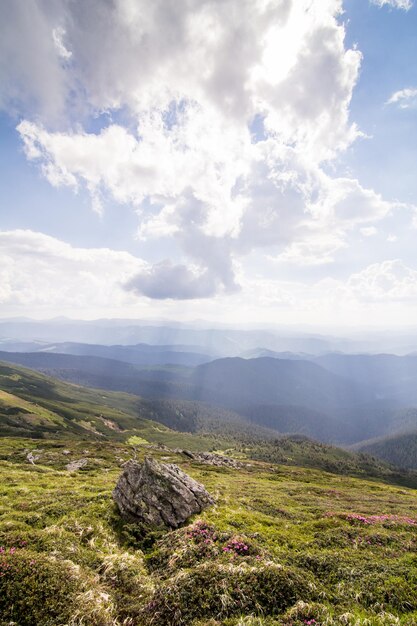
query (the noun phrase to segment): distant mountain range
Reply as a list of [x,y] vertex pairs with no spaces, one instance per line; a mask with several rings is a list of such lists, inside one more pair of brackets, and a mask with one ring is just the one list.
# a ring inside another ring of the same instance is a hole
[[98,451],[104,441],[127,442],[133,445],[161,445],[176,449],[209,450],[215,446],[241,448],[250,459],[275,463],[308,467],[335,473],[367,477],[413,487],[417,487],[417,473],[408,471],[401,471],[362,452],[347,451],[300,436],[279,436],[273,431],[254,425],[238,414],[197,402],[177,400],[148,400],[131,395],[91,389],[68,384],[19,366],[0,364],[0,437],[23,437],[39,440],[39,452],[43,451],[44,441],[52,442],[56,450],[71,446],[71,441],[84,441]]
[[139,344],[131,346],[116,345],[110,346],[64,342],[65,343],[46,344],[36,348],[35,352],[52,353],[60,353],[81,356],[93,356],[117,360],[136,365],[150,366],[155,365],[174,365],[195,366],[209,361],[215,358],[212,355],[200,353],[198,346],[155,346],[147,344]]
[[[193,352],[176,351],[170,346],[100,346],[89,344],[64,343],[49,345],[36,352],[0,352],[0,360],[25,366],[69,382],[96,388],[131,393],[153,402],[165,402],[164,414],[167,425],[178,424],[173,411],[169,417],[169,402],[193,402],[200,406],[211,406],[213,411],[225,411],[239,416],[256,428],[266,428],[281,434],[300,434],[323,441],[346,445],[355,444],[373,439],[417,431],[417,410],[413,406],[416,396],[417,356],[398,357],[390,355],[346,355],[334,354],[306,359],[305,355],[291,354],[289,358],[262,357],[253,359],[223,358],[195,365],[192,361],[211,357]],[[118,355],[130,361],[84,354],[88,352],[104,355]],[[70,350],[79,354],[65,354],[54,351],[63,349]],[[160,364],[168,356],[175,362]]]
[[317,356],[337,352],[353,354],[358,353],[374,353],[383,351],[394,354],[402,355],[417,351],[417,333],[412,330],[401,333],[363,332],[351,337],[325,335],[315,332],[301,332],[290,327],[249,328],[241,329],[218,325],[214,327],[208,322],[194,322],[180,323],[159,321],[111,319],[103,319],[88,321],[59,318],[41,321],[24,318],[0,320],[0,341],[8,351],[7,342],[34,342],[50,344],[64,342],[131,346],[139,343],[166,346],[175,346],[182,351],[186,351],[185,346],[192,347],[194,352],[216,356],[247,356],[252,358],[286,352],[302,355],[308,354]]
[[186,432],[194,432],[209,425],[220,433],[239,429],[309,437],[318,440],[366,450],[390,462],[408,467],[417,467],[417,354],[411,353],[417,342],[412,335],[387,336],[384,345],[395,346],[400,351],[409,347],[410,354],[362,353],[376,343],[374,338],[363,337],[355,341],[306,333],[297,335],[286,330],[257,329],[206,328],[203,323],[184,325],[125,320],[97,320],[90,322],[59,319],[47,321],[19,320],[0,321],[0,361],[26,366],[62,380],[87,387],[134,394],[146,414],[169,427]]

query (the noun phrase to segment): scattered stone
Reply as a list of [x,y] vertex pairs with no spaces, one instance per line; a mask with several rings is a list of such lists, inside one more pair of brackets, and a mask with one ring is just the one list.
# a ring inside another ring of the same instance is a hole
[[35,465],[35,462],[39,460],[40,458],[40,456],[38,455],[34,455],[31,451],[27,454],[26,459],[33,465]]
[[214,504],[214,500],[204,487],[181,470],[177,465],[160,463],[147,456],[142,464],[132,460],[127,463],[113,492],[113,497],[121,513],[125,518],[152,526],[164,526],[170,528],[177,528],[191,516]]
[[71,454],[71,451],[70,450],[64,450],[61,452],[65,455],[67,455]]
[[66,465],[66,469],[69,471],[76,471],[83,468],[84,467],[88,464],[88,460],[83,458],[81,459],[72,461]]
[[229,467],[235,469],[242,469],[246,465],[229,457],[213,453],[201,452],[192,452],[188,450],[181,450],[181,453],[191,459],[206,464],[214,466],[225,467]]
[[125,431],[115,422],[109,419],[104,418],[101,414],[99,417],[107,428],[116,432],[117,432],[121,433]]

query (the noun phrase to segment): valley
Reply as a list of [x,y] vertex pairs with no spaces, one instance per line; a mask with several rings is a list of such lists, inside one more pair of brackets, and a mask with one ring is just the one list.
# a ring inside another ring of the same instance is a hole
[[[0,625],[45,626],[316,626],[417,626],[416,580],[417,474],[416,454],[417,409],[406,404],[412,400],[414,358],[346,355],[309,356],[292,353],[270,356],[209,358],[199,363],[202,352],[148,345],[107,351],[84,345],[62,344],[69,353],[35,349],[31,352],[2,351],[0,366]],[[173,463],[205,486],[215,503],[176,530],[149,528],[120,516],[111,494],[125,465],[133,458],[138,464],[148,456],[165,464]],[[178,362],[191,353],[198,363]],[[147,365],[138,361],[147,353],[153,355]]]

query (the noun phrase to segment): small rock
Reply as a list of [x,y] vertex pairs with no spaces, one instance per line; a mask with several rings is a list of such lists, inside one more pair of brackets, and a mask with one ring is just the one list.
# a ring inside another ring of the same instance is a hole
[[70,450],[64,450],[61,452],[65,455],[67,455],[71,454],[71,451]]
[[204,487],[181,470],[177,465],[160,463],[147,456],[142,464],[131,460],[125,467],[113,492],[113,497],[122,515],[128,519],[152,526],[164,526],[170,528],[177,528],[191,516],[214,504],[214,500]]
[[35,462],[39,460],[40,458],[40,456],[38,455],[34,455],[33,452],[29,452],[26,457],[26,458],[31,464],[35,465]]
[[66,465],[66,469],[69,471],[76,471],[83,468],[84,467],[88,464],[88,460],[83,458],[81,459],[72,461]]

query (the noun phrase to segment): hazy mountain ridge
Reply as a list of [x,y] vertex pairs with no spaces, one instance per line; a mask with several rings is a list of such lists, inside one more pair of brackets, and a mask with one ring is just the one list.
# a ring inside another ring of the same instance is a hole
[[[172,345],[103,346],[91,344],[76,344],[69,342],[62,347],[78,354],[65,354],[54,352],[61,348],[57,343],[44,350],[44,344],[34,352],[0,352],[0,359],[36,369],[65,381],[92,387],[135,394],[150,402],[159,403],[159,409],[166,417],[167,425],[176,428],[193,431],[195,424],[190,417],[177,419],[166,407],[171,403],[196,402],[198,406],[209,405],[220,413],[239,415],[247,427],[270,429],[281,434],[300,434],[325,442],[348,445],[417,430],[417,408],[413,407],[415,397],[417,402],[417,359],[415,355],[399,356],[383,354],[369,355],[330,354],[318,356],[296,353],[277,353],[265,351],[275,355],[252,358],[229,357],[211,360],[193,367],[180,364],[154,364],[151,359],[164,359],[166,354],[171,353],[174,359],[203,358],[201,353],[179,351]],[[144,362],[135,364],[102,356],[93,356],[81,353],[92,351],[105,355],[118,354],[133,360],[137,354]],[[227,419],[222,418],[218,430],[224,429]]]
[[246,421],[241,415],[197,402],[169,400],[148,400],[126,394],[100,391],[67,384],[24,368],[0,364],[0,435],[4,437],[27,437],[44,440],[48,439],[107,441],[124,442],[136,437],[144,443],[156,443],[199,450],[208,450],[215,445],[230,446],[243,451],[251,458],[269,462],[310,467],[343,474],[375,476],[391,482],[417,485],[417,475],[407,472],[400,473],[393,467],[366,454],[343,450],[337,447],[324,444],[302,436],[280,436],[274,431]]
[[184,351],[184,346],[198,346],[198,350],[204,354],[217,354],[221,356],[239,356],[248,351],[266,350],[277,353],[288,352],[317,356],[333,352],[340,352],[348,354],[385,352],[402,355],[417,351],[417,337],[415,331],[383,333],[374,331],[357,332],[352,336],[332,336],[314,331],[303,331],[289,327],[275,327],[238,329],[219,324],[215,325],[206,321],[192,322],[155,321],[127,319],[100,319],[87,321],[64,318],[57,318],[50,320],[34,320],[27,318],[0,320],[0,340],[52,343],[73,342],[78,343],[110,345],[132,345],[140,343],[159,345],[177,346]]
[[263,440],[276,437],[276,433],[268,429],[252,424],[240,415],[217,407],[210,407],[200,403],[178,400],[149,400],[128,394],[97,390],[66,383],[22,367],[0,363],[0,434],[4,436],[25,436],[41,438],[55,436],[125,440],[130,435],[139,433],[151,441],[163,442],[172,439],[172,430],[182,433],[193,433],[195,440],[186,435],[182,445],[210,447],[213,443],[213,437],[205,442],[199,440],[198,435],[245,440]]
[[233,358],[219,359],[195,368],[191,378],[196,390],[201,389],[201,399],[209,401],[219,397],[234,407],[257,404],[281,404],[298,405],[302,396],[303,405],[316,409],[330,409],[352,403],[352,397],[357,404],[372,400],[373,396],[365,388],[354,382],[332,373],[310,361],[274,359],[267,356],[255,359],[247,359]]
[[310,361],[277,359],[268,357],[253,360],[236,358],[219,359],[193,368],[178,366],[156,367],[141,367],[107,358],[58,354],[48,352],[16,353],[2,352],[0,356],[3,360],[33,368],[68,382],[109,390],[126,392],[154,400],[199,401],[231,410],[244,417],[246,422],[283,433],[298,433],[324,441],[336,443],[353,443],[413,427],[417,413],[409,409],[406,418],[404,412],[399,411],[395,401],[380,401],[365,387],[356,381],[343,378]]
[[216,355],[202,354],[200,346],[158,346],[146,344],[139,344],[130,346],[118,345],[105,346],[98,344],[89,344],[69,342],[57,343],[31,342],[17,342],[13,341],[5,342],[0,342],[0,349],[10,352],[67,354],[77,356],[94,356],[121,361],[135,365],[174,365],[195,366],[209,361],[217,357]]

